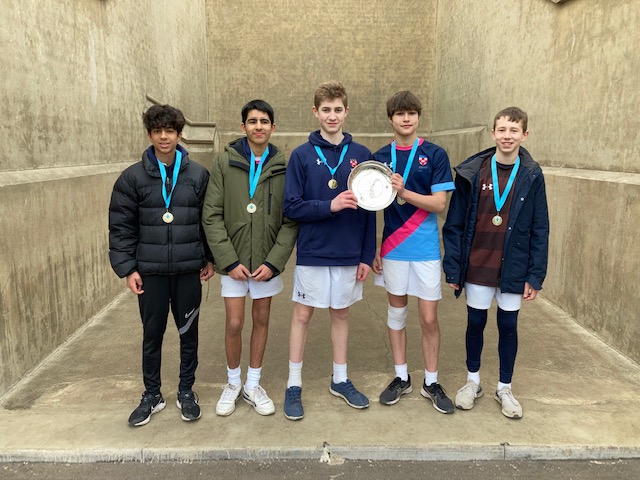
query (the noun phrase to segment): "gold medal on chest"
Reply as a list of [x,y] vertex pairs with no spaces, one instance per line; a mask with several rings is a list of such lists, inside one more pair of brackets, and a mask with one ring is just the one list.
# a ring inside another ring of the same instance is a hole
[[328,187],[331,189],[336,189],[338,186],[338,182],[333,177],[328,183]]
[[491,221],[492,221],[493,225],[498,226],[500,226],[501,225],[503,221],[502,217],[498,214],[494,216]]
[[174,218],[174,216],[168,211],[163,214],[162,219],[164,222],[168,224],[173,222]]
[[257,208],[255,204],[252,202],[247,205],[247,209],[248,213],[252,214],[256,212]]
[[397,199],[397,203],[400,205],[404,205],[406,202],[406,200],[402,198],[398,197]]

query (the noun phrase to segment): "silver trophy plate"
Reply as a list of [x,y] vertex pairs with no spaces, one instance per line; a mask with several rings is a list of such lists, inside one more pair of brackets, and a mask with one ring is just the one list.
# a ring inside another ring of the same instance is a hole
[[356,195],[358,204],[362,208],[371,211],[376,211],[384,209],[392,203],[396,196],[396,191],[392,188],[391,183],[392,170],[382,163],[377,161],[372,160],[358,164],[351,172],[348,178],[348,188]]

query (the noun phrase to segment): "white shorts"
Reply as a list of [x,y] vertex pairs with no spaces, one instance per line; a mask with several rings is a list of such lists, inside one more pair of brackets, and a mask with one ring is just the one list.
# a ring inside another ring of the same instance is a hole
[[268,281],[263,281],[259,282],[249,278],[248,281],[237,280],[233,279],[227,275],[220,275],[221,281],[221,297],[244,297],[249,293],[251,299],[260,299],[274,296],[283,290],[283,281],[280,275],[272,278]]
[[292,300],[303,305],[318,308],[325,308],[342,309],[350,306],[362,299],[363,287],[363,282],[357,281],[357,274],[358,266],[312,266],[296,265],[294,273],[294,282]]
[[441,279],[442,276],[440,260],[432,261],[406,261],[390,260],[383,258],[382,263],[383,272],[382,275],[376,275],[374,283],[376,285],[385,287],[388,293],[398,296],[410,295],[428,301],[437,301],[442,298]]
[[498,287],[490,287],[466,282],[464,287],[467,305],[473,308],[481,310],[489,310],[494,297],[499,308],[505,311],[516,311],[520,310],[522,301],[522,294],[502,293]]

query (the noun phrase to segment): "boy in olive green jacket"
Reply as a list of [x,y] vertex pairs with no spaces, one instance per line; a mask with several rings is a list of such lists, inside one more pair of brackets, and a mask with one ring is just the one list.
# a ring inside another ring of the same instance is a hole
[[[240,394],[260,415],[271,415],[276,411],[273,402],[259,383],[263,358],[267,340],[271,298],[283,290],[283,282],[280,276],[291,253],[297,238],[297,224],[283,216],[282,204],[286,167],[284,154],[268,141],[275,129],[273,108],[263,100],[254,100],[243,106],[241,127],[246,136],[230,143],[214,164],[205,198],[202,220],[208,243],[216,260],[215,268],[221,275],[221,283],[226,312],[225,344],[227,360],[228,381],[216,406],[216,415],[225,416],[232,414]],[[250,346],[250,358],[246,381],[242,387],[240,366],[245,299],[248,293],[253,301],[252,311],[253,323]]]

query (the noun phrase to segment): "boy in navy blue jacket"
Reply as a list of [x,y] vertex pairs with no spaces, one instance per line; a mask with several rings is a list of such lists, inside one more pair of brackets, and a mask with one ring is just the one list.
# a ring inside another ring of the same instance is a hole
[[517,319],[522,300],[535,300],[547,272],[549,221],[544,179],[541,168],[521,145],[528,136],[528,115],[519,108],[511,107],[500,111],[495,117],[492,133],[496,146],[475,155],[456,167],[455,191],[452,197],[443,233],[445,252],[443,265],[447,282],[455,291],[457,297],[465,289],[468,317],[466,336],[467,368],[467,383],[457,392],[455,403],[458,408],[467,410],[472,408],[476,399],[483,395],[479,373],[484,330],[491,301],[496,298],[499,341],[500,378],[494,398],[501,404],[503,415],[510,418],[521,418],[523,414],[521,405],[512,393],[511,384],[518,344],[517,333]]
[[342,398],[353,408],[361,409],[369,406],[368,398],[354,387],[347,375],[348,319],[349,307],[362,298],[362,283],[366,279],[374,258],[376,237],[375,213],[359,209],[355,195],[347,187],[347,179],[351,171],[357,164],[372,158],[367,148],[353,141],[351,135],[343,132],[343,125],[348,112],[346,91],[340,82],[330,81],[319,86],[315,93],[313,112],[319,121],[320,129],[309,134],[309,141],[292,151],[287,170],[283,203],[285,216],[298,222],[297,256],[292,299],[295,303],[290,332],[290,349],[289,376],[285,398],[285,416],[292,420],[301,420],[304,415],[301,398],[301,371],[308,326],[315,308],[329,308],[333,351],[333,375],[330,387],[331,394]]

